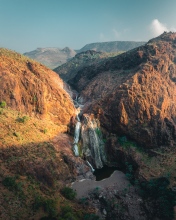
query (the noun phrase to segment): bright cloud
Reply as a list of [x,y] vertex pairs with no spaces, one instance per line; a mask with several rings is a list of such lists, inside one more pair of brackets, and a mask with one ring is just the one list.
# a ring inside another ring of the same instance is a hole
[[155,37],[161,34],[165,31],[176,31],[176,28],[174,27],[169,27],[166,25],[162,23],[157,19],[155,19],[151,22],[150,26],[150,30],[153,36]]

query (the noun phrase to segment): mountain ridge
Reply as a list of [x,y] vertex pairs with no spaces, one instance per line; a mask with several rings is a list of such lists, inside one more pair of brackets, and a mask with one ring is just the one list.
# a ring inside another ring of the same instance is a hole
[[92,50],[104,52],[110,53],[108,52],[117,52],[130,50],[134,48],[142,45],[146,43],[147,42],[139,41],[110,41],[108,42],[99,42],[87,44],[79,50],[75,50],[79,53],[88,50]]
[[75,56],[78,53],[84,52],[87,50],[94,50],[96,51],[112,53],[123,52],[133,48],[139,46],[145,42],[124,41],[113,41],[111,42],[104,42],[88,44],[79,50],[74,50],[68,47],[63,48],[51,47],[42,48],[38,48],[35,50],[28,52],[24,53],[25,56],[27,56],[32,59],[36,60],[52,69],[54,69],[61,65],[65,63]]
[[[172,185],[176,184],[173,178],[175,174],[174,160],[176,141],[176,99],[176,33],[168,32],[170,33],[164,33],[155,39],[150,40],[144,45],[126,52],[114,57],[109,58],[101,63],[94,63],[88,67],[84,67],[78,71],[76,75],[71,79],[67,83],[79,92],[79,100],[84,105],[83,114],[89,114],[100,122],[100,128],[107,143],[105,143],[108,154],[109,160],[118,164],[118,159],[122,165],[125,159],[131,161],[138,169],[136,175],[140,174],[140,179],[148,179],[165,175],[165,173],[170,172],[172,177]],[[150,164],[146,160],[151,160]]]
[[66,63],[52,70],[59,74],[60,77],[66,82],[72,78],[77,75],[78,71],[82,69],[84,67],[88,67],[92,65],[94,63],[99,63],[104,61],[102,60],[106,60],[109,57],[117,56],[116,55],[121,53],[122,52],[112,53],[108,53],[91,50],[86,50],[88,51],[84,51],[77,54],[71,59]]
[[63,48],[51,47],[48,47],[44,48],[38,48],[35,50],[28,52],[24,53],[24,55],[29,57],[30,58],[35,60],[47,66],[52,69],[53,69],[58,66],[66,62],[76,54],[76,52],[72,49],[68,47]]

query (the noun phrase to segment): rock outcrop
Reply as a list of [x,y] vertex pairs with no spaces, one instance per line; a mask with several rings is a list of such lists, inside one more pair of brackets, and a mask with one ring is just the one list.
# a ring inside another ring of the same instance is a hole
[[176,90],[176,33],[165,33],[157,38],[151,40],[146,44],[113,58],[110,58],[105,62],[98,65],[93,65],[87,68],[83,68],[69,83],[80,92],[85,101],[91,101],[90,107],[86,107],[85,112],[94,113],[100,121],[102,127],[109,132],[129,137],[137,142],[145,148],[152,148],[164,146],[172,146],[175,144],[176,136],[176,106],[175,102]]
[[72,101],[69,95],[65,90],[65,85],[63,81],[58,77],[58,75],[49,69],[42,65],[29,59],[26,57],[14,52],[4,49],[0,49],[0,102],[5,100],[7,106],[24,113],[41,118],[47,118],[59,124],[64,125],[68,125],[69,122],[72,115],[75,114],[75,109]]

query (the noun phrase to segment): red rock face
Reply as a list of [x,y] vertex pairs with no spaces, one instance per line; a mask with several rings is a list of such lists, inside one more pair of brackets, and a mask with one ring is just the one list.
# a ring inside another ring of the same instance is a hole
[[1,49],[0,52],[0,101],[6,101],[7,105],[13,108],[22,112],[42,118],[47,118],[52,120],[57,123],[65,125],[69,123],[71,116],[74,114],[75,110],[74,106],[67,92],[63,89],[64,85],[63,81],[59,78],[57,74],[40,64],[30,60],[27,58],[16,53],[9,51],[5,49]]
[[87,111],[93,113],[99,118],[102,127],[104,127],[107,131],[121,135],[125,135],[135,140],[142,145],[149,148],[163,146],[171,146],[175,144],[176,136],[176,51],[176,33],[164,33],[159,37],[150,41],[145,45],[118,56],[110,59],[102,65],[86,68],[79,72],[75,78],[71,80],[71,84],[79,90],[86,101],[88,100],[92,100],[92,102],[86,110]]

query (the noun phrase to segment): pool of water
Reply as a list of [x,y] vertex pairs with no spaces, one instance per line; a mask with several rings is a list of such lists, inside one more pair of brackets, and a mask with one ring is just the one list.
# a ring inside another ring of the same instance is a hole
[[112,173],[116,170],[118,169],[116,167],[112,167],[104,166],[104,167],[100,169],[96,169],[94,173],[93,173],[96,177],[96,181],[100,181],[107,178],[111,176]]

